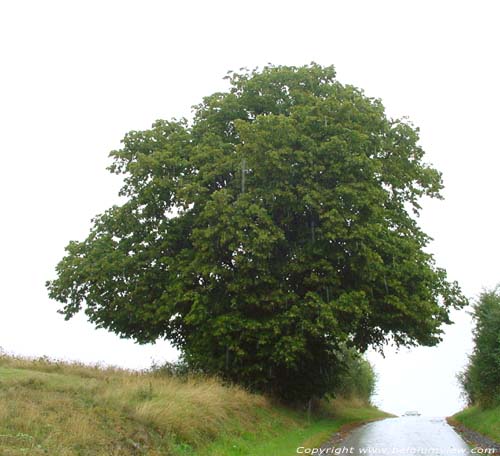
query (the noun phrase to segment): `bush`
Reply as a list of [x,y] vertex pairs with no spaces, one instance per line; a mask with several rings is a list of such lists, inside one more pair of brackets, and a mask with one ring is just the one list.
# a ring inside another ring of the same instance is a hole
[[500,289],[498,285],[495,289],[483,292],[474,307],[472,314],[476,325],[474,339],[475,346],[472,354],[469,358],[469,362],[464,371],[459,374],[458,378],[469,405],[476,404],[489,407],[500,403]]
[[340,396],[346,398],[357,398],[362,400],[368,404],[374,392],[376,383],[376,375],[370,363],[356,351],[346,349],[343,353],[343,367],[342,372],[338,379],[337,384],[334,389],[336,396]]
[[200,374],[200,372],[193,370],[184,359],[180,358],[182,359],[172,362],[167,361],[162,364],[158,364],[155,362],[153,362],[149,370],[152,374],[160,376],[171,376],[185,378],[189,376]]

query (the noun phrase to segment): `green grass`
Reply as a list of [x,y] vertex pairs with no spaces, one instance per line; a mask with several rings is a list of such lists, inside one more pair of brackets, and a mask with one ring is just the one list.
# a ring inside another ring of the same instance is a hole
[[241,455],[271,455],[276,456],[294,454],[297,446],[318,446],[343,424],[386,416],[381,411],[355,400],[339,400],[323,404],[309,419],[305,413],[280,406],[262,396],[253,394],[235,386],[224,386],[214,378],[191,378],[183,380],[173,377],[49,361],[45,359],[31,360],[0,356],[0,446],[2,456],[35,455],[81,456],[174,455],[209,455],[218,456]]
[[470,407],[458,413],[451,418],[457,421],[467,427],[489,437],[495,441],[500,443],[500,405],[492,408],[483,409],[477,406]]
[[236,437],[220,438],[206,448],[208,454],[216,456],[234,456],[238,455],[259,456],[286,456],[296,454],[297,447],[313,448],[319,446],[327,440],[344,425],[354,423],[374,420],[391,416],[371,406],[354,399],[348,400],[338,400],[328,403],[321,404],[320,409],[308,420],[305,414],[281,410],[281,414],[293,414],[294,421],[292,426],[269,426],[260,430],[259,434],[246,434]]

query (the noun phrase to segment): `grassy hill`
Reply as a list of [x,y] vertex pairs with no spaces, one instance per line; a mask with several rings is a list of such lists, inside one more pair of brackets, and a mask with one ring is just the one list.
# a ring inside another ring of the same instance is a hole
[[298,445],[313,446],[319,444],[343,424],[383,417],[385,413],[354,399],[323,403],[309,420],[305,413],[280,406],[262,396],[251,394],[237,386],[224,386],[215,379],[205,378],[181,379],[152,372],[142,373],[50,361],[46,359],[30,360],[0,356],[0,445],[2,456],[21,455],[56,455],[61,456],[122,455],[277,455],[294,454]]
[[466,409],[453,416],[452,419],[462,424],[466,427],[476,431],[491,438],[493,440],[500,443],[500,404],[492,408],[482,408],[475,406]]

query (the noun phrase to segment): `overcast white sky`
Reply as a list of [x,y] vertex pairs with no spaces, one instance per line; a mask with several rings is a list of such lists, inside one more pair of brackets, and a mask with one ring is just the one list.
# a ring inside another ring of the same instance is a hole
[[[499,9],[496,1],[252,1],[43,1],[0,1],[0,199],[2,211],[0,277],[0,347],[9,352],[114,364],[133,368],[148,367],[152,360],[174,359],[176,355],[166,342],[142,347],[95,329],[81,317],[66,323],[56,312],[58,305],[47,298],[44,281],[54,277],[54,268],[70,239],[81,240],[88,232],[91,218],[117,201],[118,180],[107,172],[108,154],[128,130],[148,128],[155,119],[189,116],[191,107],[204,96],[227,87],[222,78],[228,70],[274,63],[300,65],[315,61],[324,65],[335,64],[340,81],[363,87],[368,95],[382,98],[390,117],[408,116],[420,129],[428,160],[444,173],[446,200],[425,203],[421,224],[435,240],[431,247],[438,261],[471,297],[500,281],[500,256],[498,203],[499,181],[498,110],[500,106],[498,48],[500,42]],[[398,413],[416,408],[428,414],[447,415],[461,407],[454,375],[464,364],[472,343],[468,316],[460,312],[441,346],[388,354],[386,359],[370,354],[379,374],[378,403],[387,410]]]

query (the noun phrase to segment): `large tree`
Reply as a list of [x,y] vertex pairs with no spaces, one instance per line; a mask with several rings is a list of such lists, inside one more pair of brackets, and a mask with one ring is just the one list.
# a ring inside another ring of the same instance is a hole
[[329,391],[339,370],[339,348],[348,345],[363,351],[370,346],[381,347],[390,340],[397,345],[435,345],[440,339],[442,324],[449,324],[449,308],[465,304],[457,284],[447,281],[445,271],[436,267],[432,255],[425,250],[430,238],[416,224],[421,196],[440,197],[441,174],[423,161],[424,153],[418,142],[418,131],[405,121],[388,119],[380,100],[366,97],[362,90],[336,81],[334,68],[312,64],[304,67],[268,66],[263,69],[229,74],[230,91],[207,96],[194,110],[193,120],[157,121],[150,130],[128,132],[120,150],[111,152],[111,172],[125,176],[121,194],[127,201],[96,217],[87,240],[68,243],[66,255],[57,266],[57,278],[47,283],[50,297],[65,304],[60,311],[69,319],[83,308],[91,322],[144,344],[165,337],[181,350],[189,364],[259,390],[270,391],[286,398],[303,398]]

